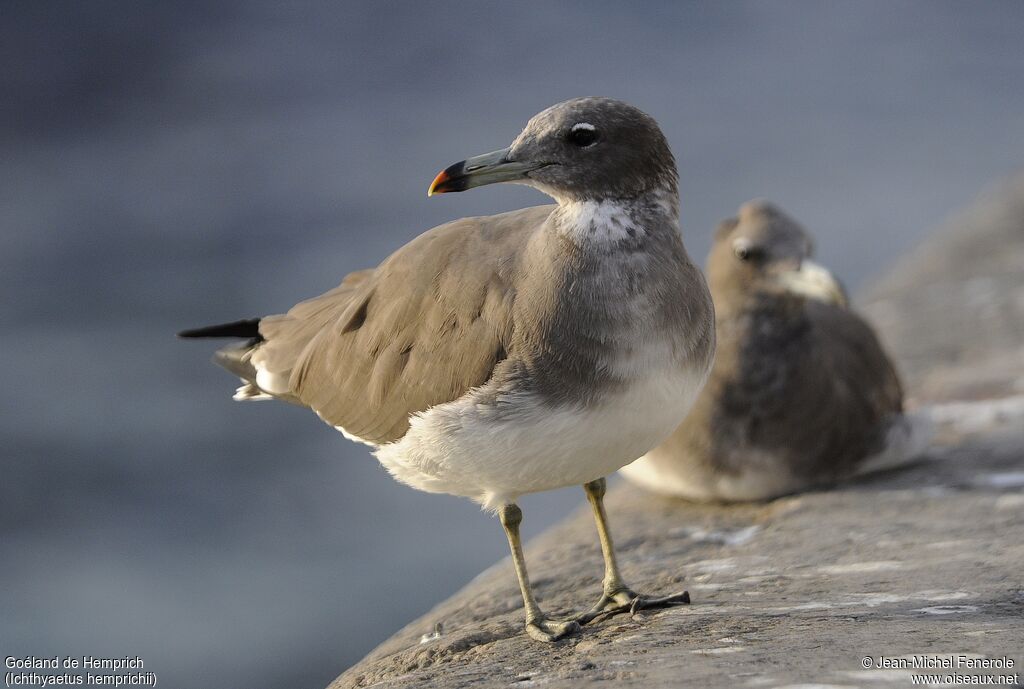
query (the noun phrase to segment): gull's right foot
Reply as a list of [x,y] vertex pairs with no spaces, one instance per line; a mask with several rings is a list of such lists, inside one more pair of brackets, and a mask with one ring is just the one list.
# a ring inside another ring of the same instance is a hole
[[526,624],[526,631],[534,639],[544,642],[553,642],[579,632],[581,627],[575,620],[559,621],[552,620],[544,618],[533,620],[529,620]]

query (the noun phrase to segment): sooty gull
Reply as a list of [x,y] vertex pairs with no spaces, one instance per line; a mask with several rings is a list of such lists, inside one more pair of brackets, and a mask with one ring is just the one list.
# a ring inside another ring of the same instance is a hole
[[[703,277],[686,254],[678,229],[677,173],[672,153],[655,120],[628,104],[605,98],[578,98],[554,105],[532,118],[510,147],[454,164],[437,175],[427,194],[459,191],[500,181],[527,184],[553,197],[558,203],[491,216],[461,219],[424,232],[372,269],[351,274],[335,289],[294,307],[286,314],[186,331],[183,337],[244,337],[247,343],[219,351],[215,360],[244,380],[235,399],[277,398],[306,406],[348,437],[373,446],[376,457],[397,480],[420,490],[465,496],[498,513],[507,535],[526,610],[527,632],[547,642],[576,631],[580,624],[626,609],[689,602],[686,593],[659,599],[643,599],[624,584],[617,567],[602,501],[608,475],[662,442],[678,425],[709,374],[714,348],[713,306]],[[602,597],[589,612],[567,621],[550,620],[541,612],[530,587],[519,537],[519,495],[581,484],[593,508],[605,565]]]
[[708,277],[716,309],[717,352],[712,374],[689,415],[667,441],[621,471],[629,480],[657,492],[699,500],[737,501],[766,499],[874,470],[899,465],[915,458],[926,446],[931,427],[927,414],[904,414],[901,385],[896,370],[869,325],[849,307],[844,289],[827,270],[809,260],[813,243],[803,228],[771,204],[758,200],[741,206],[738,217],[720,224],[708,261]]

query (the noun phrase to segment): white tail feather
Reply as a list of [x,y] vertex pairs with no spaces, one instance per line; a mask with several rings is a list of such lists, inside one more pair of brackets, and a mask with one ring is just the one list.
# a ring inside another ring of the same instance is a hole
[[237,389],[233,396],[233,400],[238,401],[261,401],[274,399],[274,397],[266,393],[251,383],[243,380],[244,384]]
[[864,460],[856,472],[862,474],[885,470],[902,466],[922,457],[927,450],[936,431],[936,424],[930,407],[924,407],[901,415],[892,422],[887,433],[885,447],[878,453]]

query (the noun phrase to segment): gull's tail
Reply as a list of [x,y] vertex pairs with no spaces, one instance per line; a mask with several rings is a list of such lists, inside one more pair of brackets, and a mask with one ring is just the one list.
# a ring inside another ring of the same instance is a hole
[[237,338],[261,340],[263,339],[259,332],[259,325],[260,319],[249,319],[185,330],[178,333],[178,337],[189,339],[210,338]]
[[214,356],[213,361],[239,377],[243,383],[237,390],[233,398],[238,401],[268,400],[273,398],[258,387],[256,382],[257,372],[251,361],[252,353],[265,340],[259,331],[260,319],[249,319],[185,330],[178,333],[178,337],[190,339],[231,338],[247,339],[245,343],[224,348],[217,351]]
[[936,424],[931,407],[923,407],[899,415],[892,420],[886,434],[885,444],[882,450],[862,462],[857,471],[858,475],[890,469],[902,466],[924,457],[936,432]]

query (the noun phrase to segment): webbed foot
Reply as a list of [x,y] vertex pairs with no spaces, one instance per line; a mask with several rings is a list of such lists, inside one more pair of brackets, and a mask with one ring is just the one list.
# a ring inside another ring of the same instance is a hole
[[580,625],[575,619],[571,620],[559,621],[548,619],[547,617],[527,621],[526,626],[526,631],[532,638],[544,642],[553,642],[579,632],[580,630]]
[[630,589],[626,588],[613,592],[605,592],[596,604],[587,612],[577,617],[576,621],[583,625],[593,622],[599,622],[618,614],[626,613],[633,614],[641,610],[664,608],[691,603],[688,591],[657,598],[641,596]]

